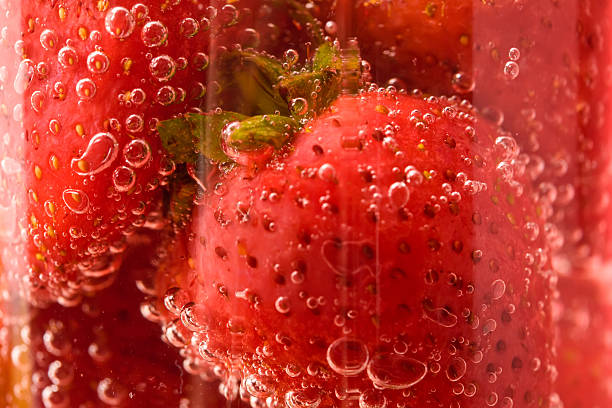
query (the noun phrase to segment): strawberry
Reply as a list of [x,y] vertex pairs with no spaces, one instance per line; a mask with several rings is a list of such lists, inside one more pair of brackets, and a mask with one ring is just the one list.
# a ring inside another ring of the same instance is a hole
[[29,197],[23,223],[28,232],[26,258],[29,286],[34,289],[33,301],[42,302],[47,298],[58,298],[65,303],[76,303],[88,280],[99,279],[117,270],[126,236],[146,223],[149,215],[154,216],[161,200],[161,189],[174,169],[173,163],[165,158],[156,130],[157,123],[181,113],[206,107],[207,92],[218,92],[220,86],[208,72],[218,53],[229,47],[261,47],[280,53],[316,26],[298,25],[300,9],[281,6],[284,0],[205,1],[176,3],[154,2],[131,3],[120,0],[91,2],[69,1],[26,1],[19,3],[22,38],[10,48],[19,51],[14,84],[20,99],[12,102],[15,120],[22,124],[24,134],[15,133],[13,145],[23,145],[16,159],[25,159],[23,167],[26,174],[23,189]]
[[[403,407],[549,407],[556,399],[550,388],[554,376],[550,304],[552,276],[544,222],[525,182],[525,169],[513,138],[479,116],[470,104],[457,98],[419,98],[373,89],[358,96],[345,95],[309,123],[267,163],[208,173],[206,191],[199,194],[190,225],[167,245],[169,256],[159,269],[156,289],[167,310],[164,315],[166,339],[190,355],[225,367],[230,383],[240,376],[243,387],[257,399],[296,408],[322,406]],[[260,137],[248,121],[231,119],[221,133],[223,147],[241,164],[241,151],[227,148]]]
[[612,385],[608,370],[612,365],[612,327],[610,323],[612,316],[612,299],[609,294],[608,285],[601,281],[610,280],[610,271],[608,266],[604,271],[606,276],[580,276],[560,277],[558,287],[561,294],[556,312],[559,332],[558,357],[557,367],[559,372],[558,380],[556,385],[565,408],[599,408],[608,407],[612,398]]
[[[548,203],[544,207],[556,225],[547,231],[555,249],[555,266],[570,281],[589,282],[590,290],[574,292],[579,285],[561,285],[559,301],[563,310],[573,309],[575,305],[587,305],[597,328],[589,331],[588,338],[602,354],[606,354],[606,318],[610,303],[591,293],[607,290],[607,279],[596,265],[609,260],[612,248],[608,243],[610,234],[610,153],[612,122],[612,84],[609,73],[612,60],[612,8],[609,2],[575,0],[571,1],[413,1],[356,1],[352,7],[330,14],[329,19],[348,22],[341,11],[353,18],[352,33],[359,38],[364,58],[370,62],[376,80],[435,93],[459,94],[468,98],[483,112],[513,134],[523,150],[530,155],[529,171],[536,191]],[[589,407],[612,405],[609,393],[594,391],[609,388],[604,376],[589,374],[602,368],[602,360],[588,349],[580,351],[575,347],[586,344],[586,333],[579,334],[581,325],[570,331],[573,320],[564,316],[559,323],[563,328],[559,332],[558,390],[566,405]],[[583,393],[584,388],[576,384],[587,384],[594,392]],[[573,360],[563,358],[578,353],[583,357]]]
[[148,304],[143,293],[139,292],[136,283],[143,289],[152,269],[151,261],[155,258],[154,248],[159,233],[151,233],[129,238],[132,249],[128,251],[116,283],[93,298],[86,298],[79,306],[66,308],[56,304],[44,309],[34,307],[18,311],[16,305],[3,304],[2,310],[4,318],[2,352],[4,358],[0,401],[1,406],[62,407],[145,407],[184,406],[210,408],[219,408],[227,405],[218,392],[216,384],[205,378],[205,367],[197,367],[202,377],[189,375],[196,367],[190,367],[187,362],[181,367],[178,353],[160,340],[158,326],[144,319],[139,311],[140,303]]
[[359,40],[363,57],[371,64],[373,78],[380,83],[387,81],[399,87],[416,88],[435,94],[456,94],[471,100],[482,112],[514,135],[524,151],[530,154],[530,173],[537,187],[535,191],[549,201],[550,211],[564,236],[557,238],[557,245],[565,244],[562,253],[574,264],[605,251],[599,237],[607,228],[603,222],[608,206],[609,192],[602,189],[597,180],[607,180],[608,158],[600,152],[608,151],[611,108],[608,73],[610,62],[610,7],[607,2],[587,1],[462,1],[429,0],[421,1],[388,0],[376,1],[339,2],[335,9],[321,6],[320,14],[331,20],[325,27],[344,24],[346,35],[355,35]]

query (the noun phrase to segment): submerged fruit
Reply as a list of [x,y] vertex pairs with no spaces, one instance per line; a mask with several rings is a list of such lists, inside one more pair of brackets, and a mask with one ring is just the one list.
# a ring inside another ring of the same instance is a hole
[[79,1],[51,2],[29,1],[7,5],[7,10],[19,9],[22,36],[14,45],[19,47],[18,59],[12,50],[6,61],[15,65],[14,85],[18,100],[5,101],[14,111],[15,120],[23,129],[10,135],[13,145],[20,146],[15,160],[22,162],[25,179],[21,188],[28,201],[20,215],[22,228],[27,230],[26,270],[21,271],[31,292],[31,301],[41,303],[53,298],[68,303],[78,302],[81,293],[95,290],[90,280],[112,275],[117,269],[125,244],[125,238],[154,217],[161,204],[161,190],[175,166],[165,155],[156,130],[158,122],[186,112],[208,109],[207,94],[218,92],[220,86],[209,66],[215,62],[216,55],[237,47],[262,48],[274,53],[287,48],[318,27],[293,25],[293,18],[299,15],[299,9],[278,7],[282,0],[241,1],[228,3],[212,1],[175,3],[161,2],[133,3],[117,0],[85,3]]
[[343,96],[295,136],[295,140],[258,171],[238,167],[225,174],[209,175],[208,181],[222,187],[205,193],[193,212],[193,224],[167,244],[170,256],[158,271],[157,292],[164,305],[165,337],[186,354],[224,367],[223,376],[230,384],[241,377],[243,388],[261,402],[265,399],[294,408],[345,404],[362,407],[409,406],[550,406],[554,373],[550,306],[552,278],[544,221],[532,199],[519,158],[520,153],[512,138],[479,116],[465,101],[443,98],[417,98],[372,91],[356,96]]

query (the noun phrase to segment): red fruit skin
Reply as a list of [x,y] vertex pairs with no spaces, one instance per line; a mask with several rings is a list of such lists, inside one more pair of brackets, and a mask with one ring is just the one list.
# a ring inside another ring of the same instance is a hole
[[[448,2],[441,1],[415,2],[411,8],[400,0],[384,2],[358,2],[352,15],[364,56],[372,65],[375,80],[382,82],[399,77],[399,84],[429,92],[466,95],[483,114],[500,120],[503,127],[513,133],[524,152],[529,154],[530,172],[536,192],[550,204],[544,206],[561,233],[551,230],[551,243],[556,248],[555,267],[569,280],[588,281],[592,291],[606,291],[608,278],[597,265],[608,262],[611,252],[610,237],[610,152],[612,124],[612,91],[610,77],[612,46],[612,7],[609,2],[589,1],[546,2],[542,1]],[[602,365],[601,355],[611,354],[603,333],[609,331],[606,316],[610,304],[599,296],[583,296],[586,292],[573,292],[573,285],[561,285],[559,299],[564,310],[572,309],[572,304],[587,304],[595,322],[600,322],[598,328],[585,333],[580,325],[569,331],[572,319],[561,321],[558,368],[559,380],[558,391],[566,406],[612,406],[604,376],[597,377],[587,374],[599,371]],[[503,72],[512,47],[521,51],[518,59],[519,75],[514,79],[507,79]],[[600,346],[577,351],[576,346],[588,344],[584,336]],[[464,80],[453,83],[453,74],[462,73]],[[437,11],[430,17],[423,12],[427,6]],[[571,361],[562,358],[577,353],[581,358]],[[470,39],[465,47],[461,39]]]
[[[610,199],[609,189],[600,183],[608,179],[611,111],[609,70],[611,33],[609,2],[585,1],[554,2],[540,1],[415,1],[392,0],[381,2],[359,1],[348,11],[350,17],[335,16],[333,10],[321,11],[330,17],[351,21],[352,33],[359,38],[363,57],[371,63],[373,79],[380,84],[395,78],[391,83],[435,94],[458,94],[470,99],[483,114],[498,122],[515,136],[523,151],[530,155],[530,172],[537,193],[549,201],[548,210],[564,237],[562,255],[575,265],[588,261],[589,256],[600,256],[611,251],[602,244],[601,235],[610,233],[605,221]],[[507,64],[517,63],[518,71]],[[511,49],[519,50],[510,57]],[[563,244],[558,238],[556,246]]]
[[[98,293],[96,297],[84,299],[81,305],[69,309],[56,304],[44,309],[22,305],[19,311],[17,302],[2,304],[1,314],[3,325],[0,330],[3,339],[1,353],[3,358],[0,402],[3,407],[106,407],[110,406],[129,407],[178,407],[189,402],[189,407],[214,408],[226,407],[226,401],[219,395],[217,383],[203,376],[193,376],[181,364],[182,359],[175,350],[161,341],[157,324],[145,320],[138,310],[146,296],[137,289],[137,281],[142,288],[154,270],[151,263],[156,259],[155,250],[159,236],[159,232],[150,232],[129,239],[133,249],[128,251],[117,281],[111,287]],[[113,385],[116,395],[102,393],[108,384]]]
[[[358,97],[342,97],[297,137],[290,150],[253,177],[237,171],[220,180],[222,195],[209,194],[194,213],[192,232],[169,243],[172,254],[158,276],[158,292],[167,308],[165,329],[167,339],[190,353],[225,366],[229,377],[242,375],[244,387],[259,399],[270,396],[280,405],[284,400],[292,407],[321,404],[329,406],[371,406],[386,401],[387,406],[426,407],[480,407],[495,403],[518,407],[550,406],[552,376],[551,275],[548,249],[542,232],[529,236],[528,228],[544,229],[518,165],[509,185],[494,170],[501,161],[519,152],[501,149],[500,133],[462,102],[368,93]],[[359,354],[349,376],[344,376],[342,353]],[[352,348],[328,348],[344,336],[356,340]],[[384,378],[382,365],[394,361],[398,364],[387,372],[396,375],[394,385]],[[473,195],[466,190],[478,189],[479,182],[488,186]],[[376,392],[372,379],[384,389]],[[405,167],[415,166],[407,177]]]
[[[25,183],[23,194],[29,196],[23,223],[28,232],[29,285],[42,293],[31,296],[36,302],[46,297],[64,298],[67,303],[90,288],[82,288],[84,280],[116,271],[126,236],[147,222],[147,216],[159,208],[161,190],[174,166],[165,159],[156,129],[157,122],[191,110],[210,109],[206,94],[217,86],[209,77],[208,63],[221,47],[252,46],[279,53],[307,34],[305,27],[300,31],[295,28],[285,9],[279,9],[275,1],[247,0],[227,4],[221,1],[187,2],[175,5],[165,2],[129,2],[118,0],[96,2],[12,1],[6,9],[16,12],[22,34],[19,42],[8,44],[12,54],[6,61],[33,70],[31,82],[19,85],[22,94],[8,106],[10,110],[20,101],[23,113],[23,129],[14,135],[13,145],[24,145],[17,158],[24,159]],[[285,32],[290,29],[294,35],[290,37]],[[18,45],[19,57],[13,55]]]
[[[561,294],[556,311],[558,328],[560,333],[558,348],[558,364],[559,376],[556,384],[565,408],[606,408],[612,400],[612,389],[609,371],[612,366],[612,346],[610,342],[612,331],[610,320],[612,316],[612,299],[609,293],[609,286],[602,282],[602,277],[584,276],[560,277],[558,287]],[[610,270],[604,269],[606,275],[610,276]]]

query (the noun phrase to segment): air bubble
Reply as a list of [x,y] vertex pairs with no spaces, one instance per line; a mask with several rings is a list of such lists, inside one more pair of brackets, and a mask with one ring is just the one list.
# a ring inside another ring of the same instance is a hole
[[325,24],[324,28],[327,34],[331,35],[335,35],[335,34],[337,31],[337,23],[333,21],[327,21]]
[[11,361],[15,367],[20,368],[27,368],[30,360],[29,350],[28,346],[24,344],[14,346],[11,350]]
[[54,30],[46,29],[40,34],[40,42],[42,46],[45,50],[49,51],[57,46],[59,40],[57,35]]
[[96,85],[91,79],[87,78],[83,78],[77,82],[76,87],[76,92],[79,99],[84,100],[89,100],[93,98],[96,92]]
[[123,7],[113,7],[107,14],[105,18],[105,26],[106,30],[113,38],[120,39],[124,39],[130,36],[133,31],[135,24],[135,20],[130,11]]
[[58,54],[58,61],[63,68],[68,68],[74,66],[78,61],[78,56],[77,51],[73,48],[69,46],[64,46],[66,47],[61,48]]
[[445,308],[438,308],[424,307],[424,317],[434,322],[443,327],[454,327],[457,323],[458,319],[457,316],[452,313]]
[[161,82],[167,81],[173,77],[176,71],[176,63],[170,56],[166,55],[162,55],[157,57],[150,61],[149,69],[153,77],[157,80]]
[[408,201],[410,196],[410,192],[408,188],[404,182],[395,182],[389,187],[388,194],[390,201],[394,207],[399,208],[403,207]]
[[520,57],[520,50],[517,48],[513,48],[510,48],[508,55],[509,59],[512,61],[518,61]]
[[134,172],[131,168],[124,166],[119,166],[114,170],[112,178],[115,189],[120,192],[126,192],[130,190],[134,185],[136,180],[136,176]]
[[47,408],[66,408],[70,405],[70,400],[64,391],[60,389],[57,385],[49,385],[44,388],[42,392],[42,397],[43,405]]
[[103,403],[114,406],[120,405],[125,399],[127,395],[127,392],[123,386],[116,379],[106,378],[98,383],[97,392],[99,398]]
[[160,175],[165,176],[169,176],[173,174],[176,169],[176,164],[171,159],[166,156],[163,156],[161,160],[160,165],[158,172]]
[[290,391],[286,393],[285,397],[285,401],[289,408],[317,408],[321,401],[321,396],[319,391],[311,388],[311,389],[300,390]]
[[111,353],[109,348],[105,345],[97,342],[92,342],[88,347],[88,354],[95,362],[100,363],[106,362],[111,357]]
[[74,373],[72,367],[67,364],[57,360],[52,362],[49,366],[48,371],[48,377],[55,385],[60,386],[65,386],[69,385],[72,381],[74,377]]
[[238,20],[238,10],[233,4],[227,4],[222,7],[220,12],[218,16],[219,21],[225,26],[231,26],[235,24]]
[[298,52],[293,49],[289,49],[284,52],[284,53],[283,57],[286,64],[290,67],[291,67],[296,63],[298,62],[299,56]]
[[189,38],[194,37],[198,33],[199,29],[199,25],[198,21],[192,18],[184,18],[179,24],[179,31],[184,37]]
[[344,337],[336,340],[327,348],[327,361],[330,367],[337,373],[346,376],[353,376],[359,374],[366,368],[369,357],[369,353],[365,344],[361,340]]
[[489,319],[483,324],[482,329],[482,334],[486,336],[496,330],[497,325],[496,321],[492,319]]
[[367,366],[367,373],[369,378],[377,388],[384,389],[403,389],[411,387],[420,382],[425,376],[427,372],[427,366],[423,363],[415,359],[399,355],[380,353],[373,357]]
[[517,78],[519,74],[520,69],[518,64],[514,61],[509,61],[505,64],[504,69],[504,76],[509,80],[513,80]]
[[317,172],[318,177],[322,180],[328,182],[333,182],[337,181],[336,178],[336,172],[335,168],[330,164],[326,163],[322,165],[321,166]]
[[507,182],[511,181],[514,175],[514,170],[512,166],[509,162],[501,161],[496,167],[496,171],[502,180],[503,180]]
[[453,382],[459,381],[464,375],[466,371],[467,367],[465,360],[460,357],[453,357],[450,361],[448,368],[447,366],[446,374],[448,379]]
[[252,28],[245,28],[239,35],[239,40],[241,45],[246,48],[257,48],[260,43],[260,33],[256,30]]
[[406,182],[409,184],[414,185],[418,185],[422,184],[424,177],[422,173],[418,171],[415,167],[410,165],[411,166],[407,166],[404,170],[406,177]]
[[526,222],[523,228],[525,237],[530,241],[534,241],[538,238],[539,234],[539,227],[537,223],[533,222]]
[[176,93],[175,89],[171,86],[162,86],[158,91],[156,95],[156,102],[161,105],[166,106],[172,104],[176,99]]
[[387,406],[387,402],[386,398],[382,392],[378,390],[369,390],[362,393],[359,398],[359,408],[384,408]]
[[196,70],[200,71],[204,70],[208,67],[209,63],[209,56],[202,52],[198,52],[193,55],[192,60],[192,65]]
[[265,398],[272,394],[271,387],[272,389],[272,384],[265,379],[259,376],[254,375],[250,375],[245,378],[244,383],[245,387],[249,394],[257,398]]
[[469,93],[473,91],[475,86],[475,82],[471,76],[464,72],[458,72],[452,76],[452,86],[455,91],[460,94],[465,94]]
[[144,120],[142,116],[137,114],[133,114],[129,116],[128,116],[125,121],[125,127],[128,132],[132,133],[136,133],[141,132],[144,128]]
[[207,310],[204,306],[200,305],[190,302],[185,305],[182,309],[180,313],[181,321],[186,328],[190,330],[195,332],[200,331],[206,328],[205,323],[205,319],[207,314]]
[[37,112],[41,112],[43,108],[45,98],[44,94],[40,91],[37,91],[33,92],[30,98],[30,103],[32,107],[33,110]]
[[498,394],[494,392],[492,392],[487,396],[486,400],[486,404],[491,407],[496,405],[498,401]]
[[89,71],[95,74],[101,74],[105,73],[108,69],[110,65],[110,61],[108,57],[104,52],[98,51],[94,51],[88,55],[87,60],[87,64]]
[[[145,140],[139,139],[134,139],[128,144],[124,148],[123,152],[125,160],[129,165],[135,168],[139,168],[144,166],[151,158],[151,150],[149,144]],[[137,116],[136,114],[131,116]],[[127,128],[127,122],[126,125]]]
[[498,136],[495,141],[495,147],[496,153],[502,161],[507,161],[512,160],[518,157],[520,150],[518,144],[514,138],[510,136]]
[[287,297],[281,296],[276,299],[275,304],[275,309],[280,313],[285,314],[289,312],[291,308],[289,299]]
[[88,211],[89,205],[89,199],[86,193],[80,190],[74,189],[67,189],[63,191],[62,197],[65,204],[69,210],[77,214],[83,214]]
[[308,111],[308,103],[306,99],[299,97],[298,98],[294,98],[290,103],[290,108],[293,113],[300,116],[305,115]]
[[175,315],[179,316],[182,309],[189,301],[188,294],[183,290],[177,287],[173,287],[168,289],[165,294],[163,299],[166,309]]
[[71,346],[70,340],[66,334],[64,326],[62,322],[52,321],[43,335],[43,343],[48,352],[55,356],[60,357],[67,355],[70,352]]
[[166,41],[168,37],[168,30],[164,24],[158,21],[150,21],[142,28],[141,37],[143,42],[145,46],[150,47],[157,47],[163,45]]
[[85,176],[96,174],[108,168],[115,159],[118,152],[118,142],[112,134],[106,133],[99,133],[92,137],[85,151],[81,157],[72,159],[71,163],[71,167],[78,175]]
[[18,67],[15,77],[13,85],[16,93],[22,95],[27,90],[31,83],[35,73],[34,65],[32,61],[28,59],[21,61]]

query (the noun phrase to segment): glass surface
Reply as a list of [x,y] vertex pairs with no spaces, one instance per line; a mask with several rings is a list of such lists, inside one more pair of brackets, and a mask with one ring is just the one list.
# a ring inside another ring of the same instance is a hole
[[612,406],[611,244],[612,6],[608,0],[174,0],[154,1],[0,0],[0,407],[215,407],[230,405],[257,408],[606,408]]

